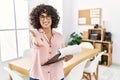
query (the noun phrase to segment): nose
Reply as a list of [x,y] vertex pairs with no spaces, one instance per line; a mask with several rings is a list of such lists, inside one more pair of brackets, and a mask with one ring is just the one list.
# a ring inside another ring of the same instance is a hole
[[44,21],[48,20],[47,16],[45,16],[44,19]]

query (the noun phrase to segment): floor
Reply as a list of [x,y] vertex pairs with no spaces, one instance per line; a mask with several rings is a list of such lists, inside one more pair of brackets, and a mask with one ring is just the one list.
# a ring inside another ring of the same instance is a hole
[[[109,66],[111,67],[99,66],[98,80],[120,80],[120,65],[112,64],[114,65]],[[94,76],[93,78],[92,76],[92,80],[95,80]],[[81,80],[85,80],[87,79],[83,79]]]
[[[99,79],[97,80],[120,80],[120,65],[112,64],[114,65],[109,66],[111,67],[99,66]],[[8,66],[7,63],[8,62],[1,63],[0,61],[0,79],[5,80],[9,80],[9,76],[8,72],[4,70],[4,66]],[[92,80],[95,80],[93,77]]]
[[100,71],[99,72],[99,79],[97,80],[120,80],[120,65],[112,64],[114,65],[109,66],[111,67],[99,66]]
[[8,72],[4,70],[4,66],[8,66],[7,63],[8,62],[1,63],[0,61],[0,79],[5,80],[9,80],[9,76]]

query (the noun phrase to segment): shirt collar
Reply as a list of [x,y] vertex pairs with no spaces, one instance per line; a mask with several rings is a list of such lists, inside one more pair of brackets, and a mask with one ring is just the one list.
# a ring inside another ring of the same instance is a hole
[[[40,33],[44,33],[45,34],[44,30],[41,28],[39,30]],[[52,28],[52,34],[54,35],[56,33]]]

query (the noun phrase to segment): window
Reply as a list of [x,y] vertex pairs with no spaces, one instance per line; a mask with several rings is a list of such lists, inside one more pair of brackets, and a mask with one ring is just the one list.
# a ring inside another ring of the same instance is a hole
[[62,25],[63,17],[63,0],[48,0],[48,4],[51,5],[56,8],[60,17],[60,21],[57,29],[54,29],[57,31],[61,33],[62,35],[63,31]]
[[23,51],[28,48],[30,47],[29,38],[29,34],[28,17],[28,4],[27,0],[2,0],[0,3],[0,8],[1,12],[0,17],[0,60],[3,61],[4,61],[17,58],[22,56],[23,55]]

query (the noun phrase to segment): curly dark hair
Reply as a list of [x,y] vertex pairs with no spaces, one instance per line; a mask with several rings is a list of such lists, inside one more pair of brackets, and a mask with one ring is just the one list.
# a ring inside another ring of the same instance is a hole
[[39,17],[42,13],[46,13],[47,15],[51,16],[52,20],[52,23],[51,28],[57,28],[60,18],[58,14],[57,15],[57,10],[53,7],[49,5],[41,4],[39,5],[34,8],[30,14],[30,23],[33,27],[33,28],[37,29],[42,28],[41,23],[40,25]]

